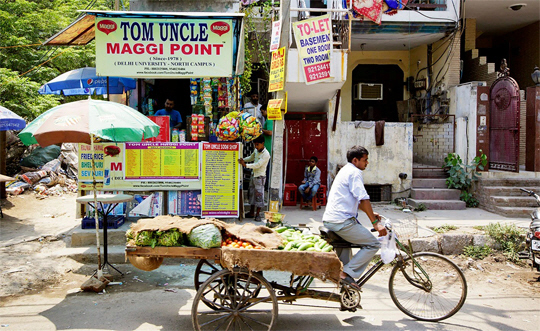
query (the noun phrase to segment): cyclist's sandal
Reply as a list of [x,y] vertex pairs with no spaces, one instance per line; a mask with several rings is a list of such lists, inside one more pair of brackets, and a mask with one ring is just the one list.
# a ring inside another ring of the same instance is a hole
[[356,282],[353,278],[348,275],[346,277],[340,280],[340,283],[343,285],[347,285],[358,290],[361,290],[361,288]]

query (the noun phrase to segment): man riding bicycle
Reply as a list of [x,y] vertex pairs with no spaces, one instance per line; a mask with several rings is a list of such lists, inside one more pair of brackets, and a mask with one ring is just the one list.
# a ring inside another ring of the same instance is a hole
[[387,232],[386,228],[380,221],[380,215],[374,212],[364,185],[362,172],[368,166],[368,150],[361,146],[355,146],[347,151],[347,164],[338,173],[333,181],[323,219],[324,226],[335,233],[348,242],[361,246],[360,251],[352,257],[352,253],[350,248],[337,249],[337,253],[340,259],[344,264],[343,270],[340,275],[342,283],[360,289],[354,280],[360,277],[380,247],[379,241],[371,234],[370,230],[361,225],[357,219],[359,209],[365,212],[379,236],[385,236]]

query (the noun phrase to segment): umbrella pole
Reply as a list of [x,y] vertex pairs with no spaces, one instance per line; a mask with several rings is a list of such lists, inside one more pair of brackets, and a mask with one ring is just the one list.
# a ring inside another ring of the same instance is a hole
[[92,133],[90,136],[91,140],[92,160],[92,165],[93,187],[94,209],[95,226],[96,232],[97,251],[98,259],[98,265],[97,278],[100,279],[103,277],[103,272],[101,266],[100,240],[99,235],[99,220],[98,213],[97,196],[96,189],[95,168],[95,164],[94,137]]
[[109,76],[107,76],[107,82],[106,80],[107,86],[106,85],[107,93],[107,101],[110,101],[110,97],[109,92],[110,94],[109,88],[110,84],[109,86]]

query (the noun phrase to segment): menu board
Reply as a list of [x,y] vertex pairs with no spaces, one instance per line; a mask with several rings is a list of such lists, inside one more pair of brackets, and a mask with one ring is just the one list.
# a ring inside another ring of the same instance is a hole
[[239,155],[239,143],[202,143],[202,175],[204,179],[202,183],[202,201],[201,212],[203,217],[235,218],[239,216],[239,165],[238,161]]
[[185,142],[187,143],[126,143],[125,148],[125,180],[144,180],[148,181],[157,180],[169,180],[173,181],[188,180],[199,180],[199,143]]

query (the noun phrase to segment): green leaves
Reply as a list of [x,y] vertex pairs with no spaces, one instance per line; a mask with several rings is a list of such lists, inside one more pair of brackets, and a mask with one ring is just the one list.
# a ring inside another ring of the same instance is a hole
[[467,207],[477,207],[479,203],[477,199],[469,192],[473,182],[478,180],[481,175],[477,170],[483,170],[487,163],[487,156],[480,150],[481,155],[474,158],[471,164],[464,164],[460,156],[454,153],[449,153],[447,157],[445,157],[444,162],[445,163],[443,167],[447,172],[449,176],[446,180],[447,187],[451,189],[458,189],[462,191],[460,198],[461,200],[466,202]]
[[[46,1],[26,0],[11,0],[9,1],[0,1],[0,90],[0,104],[30,121],[45,111],[59,104],[62,97],[56,96],[42,96],[37,92],[41,85],[63,73],[77,68],[95,65],[94,43],[84,46],[70,48],[42,46],[40,44],[72,23],[81,14],[77,10],[85,9],[90,2],[77,0],[50,0]],[[109,0],[97,0],[91,9],[110,9],[113,3]],[[128,4],[127,0],[122,3]]]

